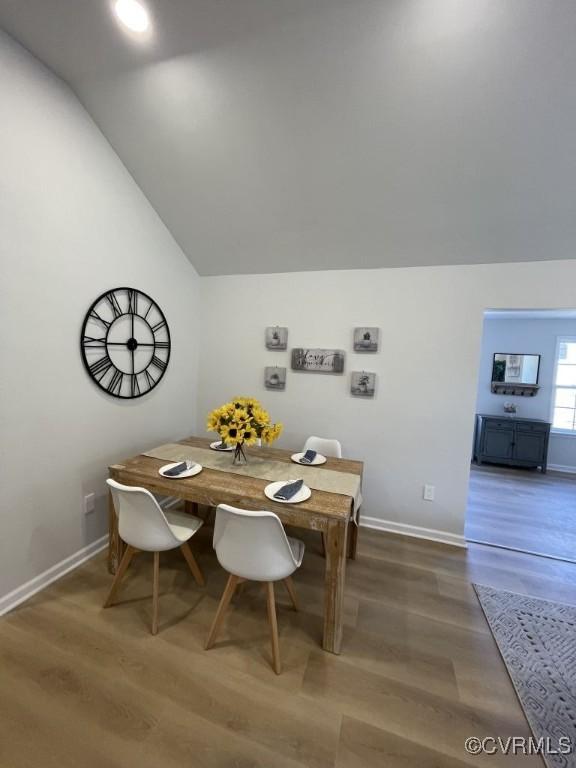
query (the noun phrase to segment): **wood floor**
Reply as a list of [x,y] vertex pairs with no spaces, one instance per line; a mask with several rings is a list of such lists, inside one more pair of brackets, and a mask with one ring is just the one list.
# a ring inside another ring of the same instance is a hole
[[466,550],[362,529],[358,560],[348,565],[343,654],[337,657],[320,650],[323,564],[317,536],[308,536],[303,568],[294,576],[302,611],[292,611],[286,590],[278,589],[280,641],[284,672],[277,677],[271,669],[265,592],[252,583],[234,600],[214,650],[202,650],[226,577],[211,552],[210,529],[201,530],[195,549],[208,584],[198,587],[179,552],[162,555],[159,635],[150,635],[152,558],[145,554],[135,557],[116,606],[103,611],[101,607],[111,582],[101,554],[0,620],[0,765],[4,768],[271,768],[456,768],[460,766],[543,766],[539,757],[467,757],[463,743],[468,736],[529,735],[529,729],[471,586],[473,581],[567,602],[576,601],[576,565],[479,546]]
[[543,474],[536,470],[514,469],[488,465],[477,466],[473,464],[471,472],[465,537],[469,540],[576,561],[576,476],[564,473],[552,472]]

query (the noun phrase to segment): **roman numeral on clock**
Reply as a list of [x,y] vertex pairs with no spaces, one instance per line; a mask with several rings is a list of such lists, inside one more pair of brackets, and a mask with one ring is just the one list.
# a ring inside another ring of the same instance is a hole
[[151,361],[151,365],[153,365],[157,368],[162,372],[166,369],[167,365],[165,361],[162,360],[156,356],[153,356],[152,360]]
[[93,377],[100,381],[105,376],[109,369],[113,366],[112,362],[108,356],[104,356],[90,365],[89,370]]
[[118,317],[123,314],[122,310],[118,301],[116,297],[115,293],[110,293],[106,295],[106,299],[110,306],[114,315],[114,320]]
[[128,313],[133,314],[138,314],[138,291],[129,288],[128,293]]
[[106,328],[110,327],[111,323],[102,318],[94,308],[90,313],[90,317],[95,320],[98,321],[103,324]]
[[84,336],[83,339],[82,344],[86,347],[92,348],[105,347],[105,343],[106,341],[105,337],[96,337]]
[[140,396],[141,392],[138,380],[138,374],[131,374],[131,382],[130,387],[131,393],[131,397],[135,397]]
[[150,390],[151,389],[155,386],[156,382],[157,383],[155,379],[151,376],[147,368],[144,372],[145,373],[146,381]]
[[112,394],[120,395],[124,374],[120,370],[116,369],[110,381],[107,386],[107,390]]

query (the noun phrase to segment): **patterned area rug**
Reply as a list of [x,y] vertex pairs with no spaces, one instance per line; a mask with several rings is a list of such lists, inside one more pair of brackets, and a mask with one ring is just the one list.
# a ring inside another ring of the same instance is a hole
[[[576,607],[543,600],[475,584],[474,587],[536,740],[540,740],[547,745],[549,754],[542,754],[549,768],[576,768]],[[572,754],[553,754],[554,751],[565,752],[568,744],[572,745]]]

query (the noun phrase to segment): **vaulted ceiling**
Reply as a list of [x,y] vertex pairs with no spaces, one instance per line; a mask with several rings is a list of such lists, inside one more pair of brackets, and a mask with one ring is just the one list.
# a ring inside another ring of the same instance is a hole
[[110,13],[111,0],[0,0],[0,25],[71,85],[201,275],[322,269],[493,262],[573,258],[576,253],[576,2],[567,0],[147,0],[153,20],[151,37],[138,41],[123,32]]

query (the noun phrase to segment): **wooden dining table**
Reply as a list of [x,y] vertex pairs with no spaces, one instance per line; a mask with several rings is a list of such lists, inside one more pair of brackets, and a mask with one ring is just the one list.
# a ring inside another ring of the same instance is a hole
[[[269,481],[251,476],[206,468],[195,476],[183,479],[170,479],[162,477],[157,471],[166,461],[141,454],[109,466],[109,476],[124,485],[143,487],[156,494],[183,499],[188,513],[196,513],[199,505],[214,507],[221,503],[252,510],[266,509],[275,512],[284,524],[299,528],[317,531],[324,534],[325,555],[323,645],[325,650],[336,654],[340,653],[343,627],[343,607],[346,565],[347,557],[356,558],[358,528],[353,519],[353,497],[337,493],[315,490],[307,501],[295,504],[288,504],[270,501],[263,492]],[[123,554],[124,545],[118,534],[118,521],[111,494],[109,494],[109,546],[108,565],[110,573],[115,573]],[[322,468],[356,475],[362,480],[363,465],[361,461],[328,458]],[[252,455],[269,460],[290,463],[292,452],[268,447],[255,447],[247,450],[248,466]],[[210,447],[210,439],[191,437],[178,442],[182,445],[205,449]]]

